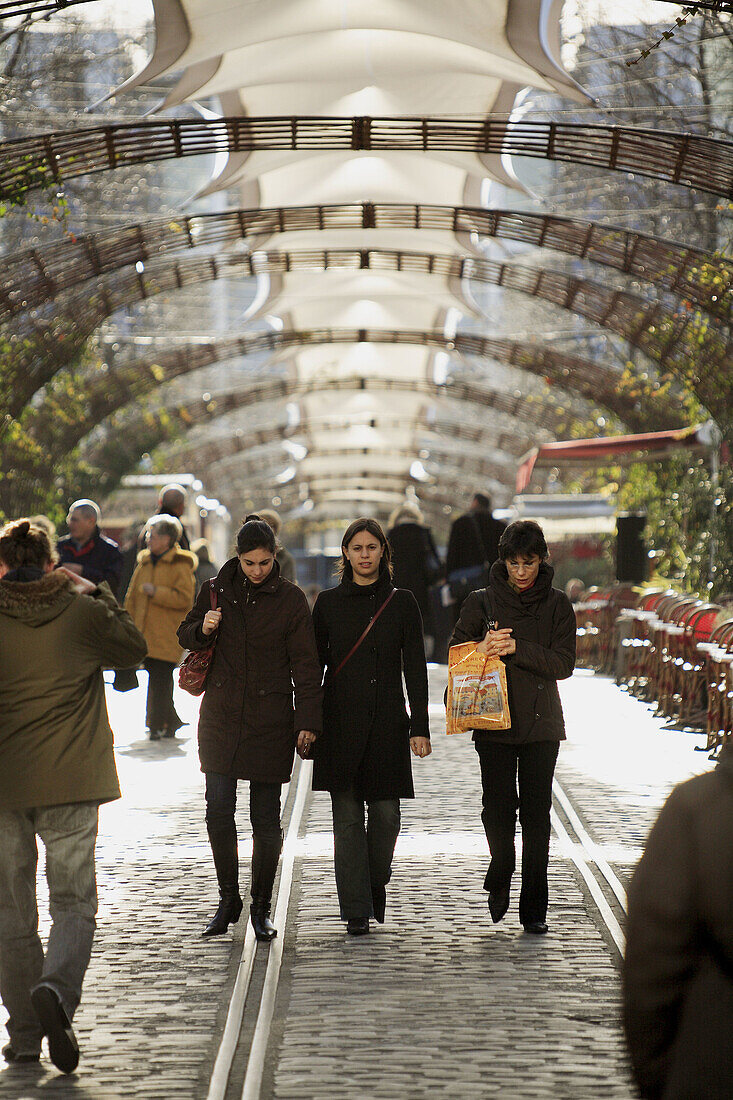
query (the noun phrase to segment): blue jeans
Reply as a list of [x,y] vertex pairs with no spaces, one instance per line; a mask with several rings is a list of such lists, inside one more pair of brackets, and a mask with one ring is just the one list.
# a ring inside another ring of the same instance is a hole
[[366,803],[367,821],[365,825],[365,802],[357,797],[352,790],[331,792],[334,830],[334,858],[336,883],[342,920],[373,917],[372,887],[378,888],[386,885],[390,880],[393,855],[400,828],[400,807],[398,799],[374,800]]
[[[97,899],[95,868],[95,848],[98,824],[98,804],[94,802],[0,812],[0,996],[9,1015],[7,1029],[13,1049],[19,1054],[39,1052],[42,1035],[29,995],[37,984],[49,985],[57,993],[70,1020],[80,1003],[83,980],[88,967],[96,925]],[[38,854],[36,835],[41,837],[46,849],[46,868],[52,924],[45,955],[38,933],[36,882]]]

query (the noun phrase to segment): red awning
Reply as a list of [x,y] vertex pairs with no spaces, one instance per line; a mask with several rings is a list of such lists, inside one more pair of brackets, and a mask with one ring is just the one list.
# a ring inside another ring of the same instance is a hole
[[649,461],[682,450],[707,450],[713,442],[709,423],[680,429],[629,435],[556,442],[534,448],[522,457],[517,473],[516,490],[519,494],[526,490],[536,467],[587,467],[611,464],[624,465],[639,461]]

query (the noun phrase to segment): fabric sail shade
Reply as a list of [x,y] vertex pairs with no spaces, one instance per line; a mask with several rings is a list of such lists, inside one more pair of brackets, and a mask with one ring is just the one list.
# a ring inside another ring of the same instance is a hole
[[640,461],[650,461],[680,451],[701,451],[709,448],[715,444],[715,434],[710,421],[700,425],[678,429],[638,434],[554,442],[532,449],[521,458],[516,477],[516,492],[521,493],[527,489],[535,469],[552,467],[565,468],[581,466],[589,467],[610,464],[624,465]]

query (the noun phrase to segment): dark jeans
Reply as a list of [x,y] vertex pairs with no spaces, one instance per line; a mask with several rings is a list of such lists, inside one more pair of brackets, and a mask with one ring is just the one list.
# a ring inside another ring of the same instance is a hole
[[475,744],[480,759],[483,793],[483,810],[481,815],[492,859],[484,882],[484,890],[494,892],[508,886],[515,868],[515,837],[517,808],[522,831],[522,881],[519,905],[519,917],[522,924],[545,920],[548,903],[547,865],[548,867],[553,774],[560,744],[555,741],[544,741],[515,745],[489,741]]
[[[251,780],[250,785],[250,818],[253,834],[265,838],[280,837],[281,783],[268,783]],[[234,818],[236,807],[237,778],[213,773],[206,773],[206,819],[207,825],[217,818]]]
[[148,684],[146,708],[146,726],[151,730],[175,732],[182,724],[175,710],[173,698],[175,663],[148,657],[144,661],[144,666],[148,673]]
[[[281,784],[254,781],[250,782],[250,818],[253,834],[253,848],[251,882],[251,893],[254,900],[270,902],[282,845],[280,815]],[[238,885],[238,852],[235,819],[237,779],[216,773],[206,773],[206,821],[220,888]]]
[[357,797],[352,790],[331,793],[333,814],[334,834],[335,874],[342,921],[373,916],[372,887],[384,887],[390,880],[393,855],[400,828],[400,805],[398,799],[374,800],[366,803],[367,821],[365,826],[365,802]]

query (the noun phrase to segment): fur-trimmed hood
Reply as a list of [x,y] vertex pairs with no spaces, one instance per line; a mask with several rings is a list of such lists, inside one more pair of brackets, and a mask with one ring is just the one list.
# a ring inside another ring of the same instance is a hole
[[26,582],[0,580],[0,616],[4,615],[22,621],[26,626],[39,627],[51,621],[64,612],[77,596],[71,581],[63,572],[50,572],[38,580]]

